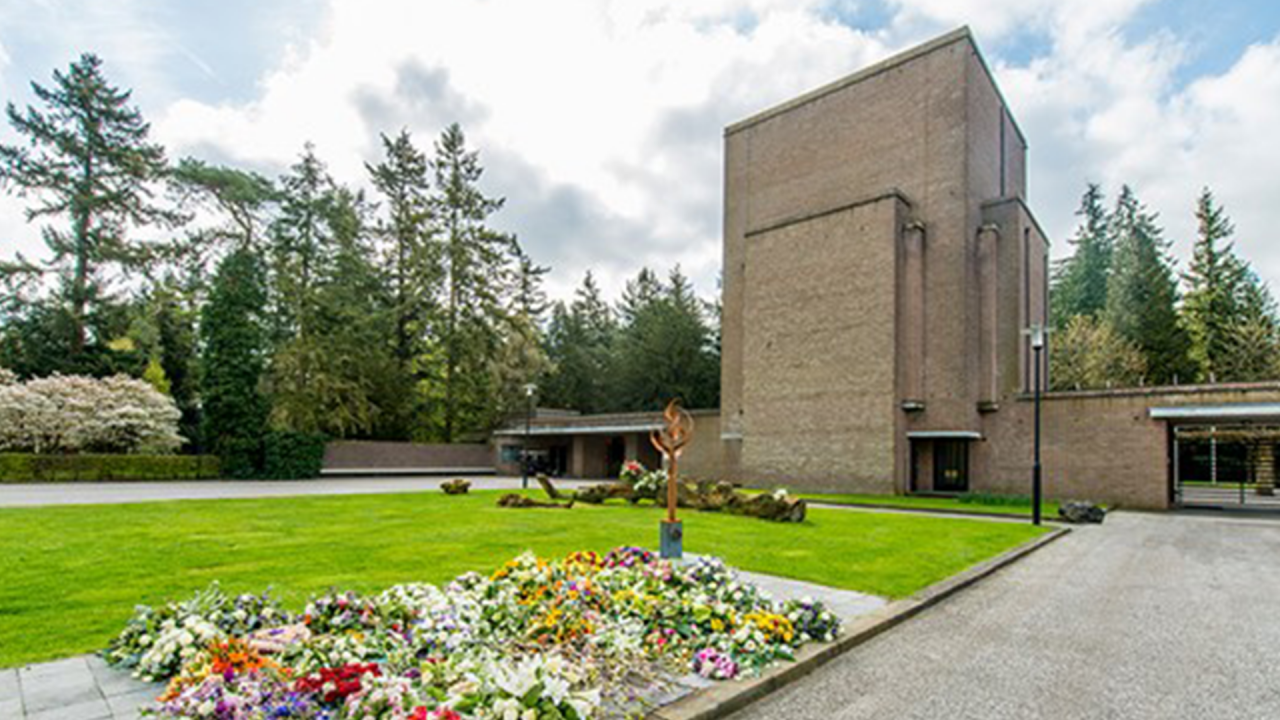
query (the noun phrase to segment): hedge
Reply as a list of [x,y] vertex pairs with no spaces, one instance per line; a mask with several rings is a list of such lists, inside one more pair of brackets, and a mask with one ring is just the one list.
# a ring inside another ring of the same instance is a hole
[[205,455],[156,455],[88,454],[50,455],[25,453],[0,453],[0,483],[49,482],[89,482],[216,479],[220,477],[220,465],[217,457]]
[[266,479],[305,479],[318,477],[321,471],[327,439],[325,435],[321,434],[281,431],[274,431],[266,434],[263,445],[264,462],[261,476]]

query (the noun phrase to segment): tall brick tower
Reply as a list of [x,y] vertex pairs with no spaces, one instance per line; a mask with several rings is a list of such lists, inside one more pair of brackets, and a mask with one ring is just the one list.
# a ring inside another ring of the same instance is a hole
[[725,190],[722,389],[721,428],[728,474],[798,487],[850,492],[961,491],[991,463],[983,440],[1011,415],[1012,399],[1029,389],[1030,355],[1023,328],[1047,320],[1047,241],[1026,204],[1025,141],[969,31],[963,28],[735,124],[725,130]]

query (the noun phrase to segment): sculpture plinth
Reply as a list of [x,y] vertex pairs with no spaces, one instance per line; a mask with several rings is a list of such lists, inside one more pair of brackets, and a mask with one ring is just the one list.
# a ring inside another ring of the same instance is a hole
[[678,502],[678,460],[684,448],[691,440],[693,433],[693,419],[680,405],[678,400],[671,400],[663,413],[665,427],[661,430],[654,430],[650,437],[651,443],[667,460],[667,517],[660,525],[660,556],[669,559],[681,559],[682,555],[683,527],[676,514]]

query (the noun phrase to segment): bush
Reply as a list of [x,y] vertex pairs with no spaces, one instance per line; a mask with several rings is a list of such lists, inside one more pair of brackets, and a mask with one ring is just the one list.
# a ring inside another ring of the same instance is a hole
[[287,431],[274,431],[267,434],[263,442],[264,458],[262,477],[266,479],[305,479],[318,477],[323,463],[324,452],[327,438],[322,434]]
[[1032,500],[1029,496],[1019,495],[1007,495],[982,492],[969,492],[960,495],[957,499],[960,503],[993,506],[1024,506],[1029,508],[1032,504]]
[[158,392],[145,382],[121,375],[100,379],[87,377],[54,375],[17,384],[7,371],[0,378],[0,451],[57,454],[81,452],[153,454],[171,452],[181,445],[183,439],[177,432],[181,414],[171,398]]
[[101,455],[97,454],[47,455],[23,453],[0,453],[0,483],[41,482],[96,482],[154,480],[195,480],[216,479],[220,477],[220,466],[217,456],[137,455]]

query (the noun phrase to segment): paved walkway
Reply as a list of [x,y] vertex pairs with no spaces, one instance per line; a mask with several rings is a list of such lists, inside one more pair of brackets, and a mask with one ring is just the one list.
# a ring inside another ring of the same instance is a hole
[[[0,669],[0,720],[134,720],[140,717],[139,708],[150,704],[163,689],[163,684],[146,684],[131,678],[128,673],[108,667],[97,656],[80,656],[63,660],[12,669]],[[846,622],[877,609],[886,603],[883,598],[771,576],[742,572],[739,576],[771,593],[775,600],[808,597],[823,600]],[[695,676],[688,676],[662,695],[661,703],[670,702],[706,683]]]
[[[395,477],[364,477],[323,478],[301,481],[217,481],[15,484],[0,484],[0,507],[82,504],[103,504],[141,502],[163,500],[284,497],[304,495],[330,495],[411,492],[436,489],[451,476]],[[473,489],[518,489],[521,485],[521,477],[480,476],[467,478],[472,482]],[[573,487],[583,481],[556,480],[557,487]],[[537,488],[537,482],[530,478],[530,487]]]
[[1280,718],[1280,518],[1250,518],[1162,514],[1116,513],[1102,527],[1085,527],[829,664],[812,675],[733,716],[733,720],[963,719],[1249,719]]

